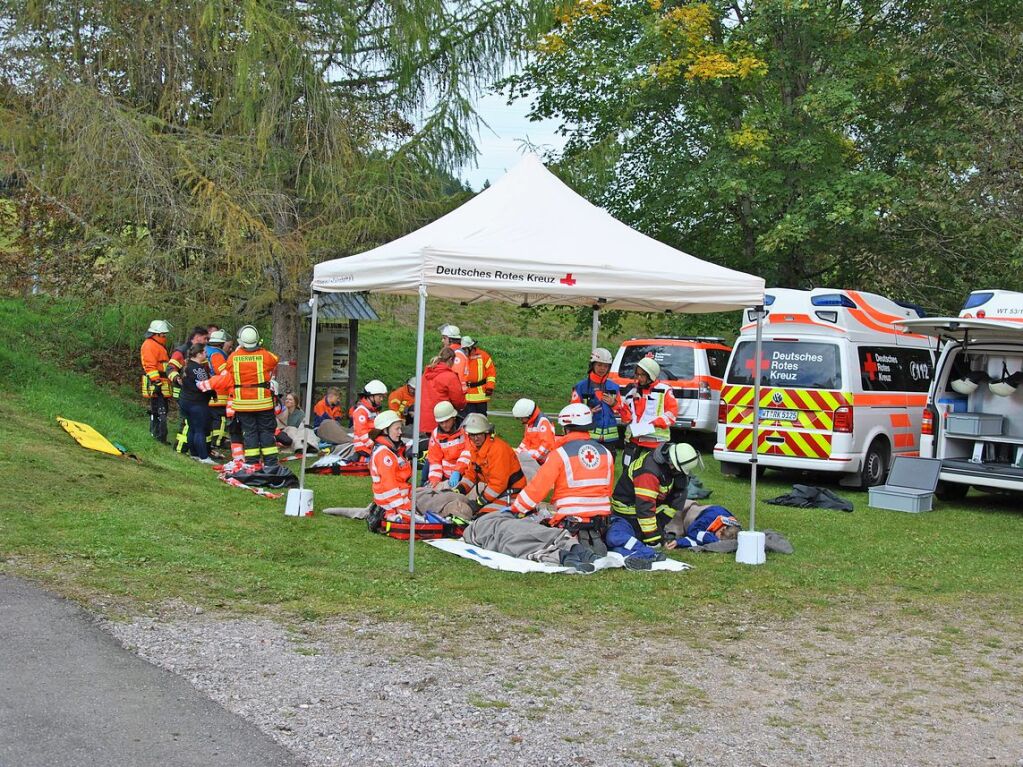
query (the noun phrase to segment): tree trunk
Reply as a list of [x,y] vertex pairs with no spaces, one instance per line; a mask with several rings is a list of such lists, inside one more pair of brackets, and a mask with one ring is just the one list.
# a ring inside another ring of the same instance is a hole
[[281,359],[275,376],[280,383],[282,393],[299,391],[297,377],[299,353],[301,320],[298,311],[298,306],[295,302],[279,301],[274,303],[272,310],[272,340],[271,349]]

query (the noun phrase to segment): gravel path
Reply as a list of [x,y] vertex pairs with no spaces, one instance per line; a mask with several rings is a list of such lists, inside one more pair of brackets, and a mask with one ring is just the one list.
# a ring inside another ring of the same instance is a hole
[[920,618],[881,612],[828,622],[819,616],[759,625],[728,617],[681,637],[587,631],[585,636],[503,623],[484,615],[470,628],[455,628],[439,622],[432,633],[425,627],[357,621],[282,626],[269,620],[241,620],[177,614],[107,625],[121,642],[155,664],[174,671],[232,711],[240,714],[315,766],[340,765],[567,765],[768,766],[817,764],[892,767],[899,765],[1023,765],[1023,637],[1017,627],[957,614]]

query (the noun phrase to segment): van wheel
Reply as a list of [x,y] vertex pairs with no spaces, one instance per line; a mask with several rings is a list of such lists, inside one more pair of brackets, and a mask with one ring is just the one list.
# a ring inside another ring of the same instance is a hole
[[869,447],[862,466],[859,477],[859,485],[863,489],[884,484],[889,468],[889,451],[885,441],[876,438]]
[[743,464],[723,461],[719,463],[722,476],[735,477],[740,477],[749,476],[750,472],[749,464]]
[[956,501],[964,499],[967,495],[971,485],[957,483],[943,482],[939,482],[936,487],[935,494],[937,498],[943,501]]

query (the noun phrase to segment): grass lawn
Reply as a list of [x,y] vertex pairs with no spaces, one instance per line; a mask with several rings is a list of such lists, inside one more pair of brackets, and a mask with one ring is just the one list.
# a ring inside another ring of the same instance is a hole
[[[0,467],[11,486],[0,502],[0,569],[33,578],[83,601],[133,613],[170,600],[243,612],[270,608],[303,619],[347,613],[417,620],[443,615],[449,620],[468,623],[485,614],[538,624],[602,623],[616,629],[638,622],[680,631],[701,617],[737,613],[787,615],[821,609],[853,610],[876,603],[894,604],[912,612],[962,607],[1006,615],[1023,614],[1023,584],[1017,576],[1023,553],[1023,519],[1017,499],[971,494],[963,503],[939,505],[934,513],[913,515],[867,509],[865,494],[839,491],[857,505],[854,513],[758,506],[758,527],[781,530],[796,546],[794,556],[772,556],[764,567],[742,567],[724,555],[688,555],[695,569],[682,575],[609,572],[588,577],[526,576],[493,572],[419,544],[415,577],[407,575],[407,545],[368,533],[363,523],[316,515],[308,520],[283,517],[283,501],[269,501],[219,483],[211,471],[151,440],[141,402],[126,396],[123,388],[102,386],[103,371],[79,372],[54,362],[53,353],[74,357],[75,345],[100,331],[84,321],[61,338],[35,338],[33,314],[15,302],[0,302],[0,318],[8,330],[0,340]],[[141,464],[90,452],[78,447],[54,422],[57,415],[87,422],[140,456]],[[364,504],[371,498],[369,478],[311,477],[317,507]],[[748,483],[723,477],[710,457],[701,477],[714,492],[712,500],[748,517]],[[760,501],[785,491],[795,478],[769,473],[759,486]],[[510,419],[498,419],[499,433],[516,442],[521,427]],[[517,339],[526,355],[537,341]]]

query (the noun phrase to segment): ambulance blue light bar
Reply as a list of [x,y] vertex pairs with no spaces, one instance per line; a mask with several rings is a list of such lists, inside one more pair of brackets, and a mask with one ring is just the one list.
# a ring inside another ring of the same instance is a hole
[[994,295],[992,292],[975,292],[970,294],[963,306],[961,311],[975,308],[984,304],[991,300]]
[[842,294],[826,294],[811,297],[811,304],[814,306],[831,306],[848,308],[852,309],[856,309],[857,305],[848,297]]

